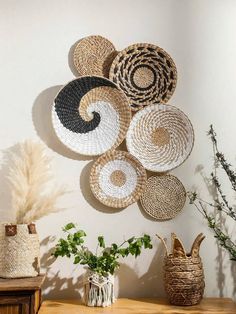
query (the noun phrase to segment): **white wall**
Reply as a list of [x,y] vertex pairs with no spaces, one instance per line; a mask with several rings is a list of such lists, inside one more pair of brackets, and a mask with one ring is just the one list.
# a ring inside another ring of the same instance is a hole
[[[71,57],[73,46],[80,38],[93,34],[100,34],[110,39],[119,50],[134,42],[149,42],[159,45],[172,55],[177,65],[179,76],[176,92],[170,102],[185,111],[194,125],[196,136],[195,148],[187,162],[174,172],[182,181],[188,190],[197,185],[203,196],[208,196],[207,189],[200,174],[196,169],[201,164],[205,173],[210,173],[212,164],[210,143],[206,136],[209,124],[213,123],[218,133],[222,148],[234,164],[236,149],[235,140],[236,90],[235,86],[236,78],[236,0],[202,0],[87,0],[70,0],[32,1],[0,0],[0,11],[0,142],[3,160],[0,175],[0,220],[8,219],[10,205],[8,191],[4,177],[6,170],[4,163],[4,152],[25,138],[41,139],[47,144],[54,159],[54,168],[57,181],[68,186],[73,192],[64,198],[59,204],[68,208],[65,212],[51,215],[38,222],[38,229],[42,243],[43,265],[50,264],[48,251],[54,242],[47,237],[54,236],[59,237],[61,226],[70,221],[78,222],[88,233],[88,244],[94,249],[96,236],[103,233],[109,241],[120,241],[125,237],[146,232],[153,235],[157,232],[168,237],[173,230],[180,236],[188,248],[198,232],[204,232],[207,237],[202,246],[201,252],[205,268],[206,286],[205,295],[210,296],[233,296],[236,292],[236,276],[226,252],[219,251],[212,235],[199,213],[187,203],[181,214],[173,220],[165,222],[156,222],[146,216],[136,203],[122,211],[111,211],[100,204],[91,196],[88,184],[88,176],[92,163],[90,159],[70,152],[56,139],[50,124],[50,110],[52,101],[60,86],[73,78]],[[120,296],[164,296],[162,281],[162,248],[156,240],[153,252],[146,252],[136,260],[129,258],[121,267],[118,276]],[[77,279],[82,273],[82,268],[76,268],[67,260],[60,259],[47,268],[48,276],[45,286],[46,297],[76,297],[78,285]]]

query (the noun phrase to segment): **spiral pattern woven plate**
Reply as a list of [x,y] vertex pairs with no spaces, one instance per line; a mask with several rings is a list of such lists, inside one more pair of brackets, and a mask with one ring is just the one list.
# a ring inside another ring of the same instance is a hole
[[177,72],[175,64],[171,57],[162,49],[160,47],[150,44],[139,43],[130,46],[118,53],[111,66],[109,78],[117,84],[125,93],[129,100],[132,109],[136,110],[140,109],[144,106],[159,102],[166,103],[170,98],[174,92],[177,80]]
[[189,119],[182,111],[171,105],[159,104],[155,104],[145,108],[134,115],[127,133],[127,140],[126,140],[128,151],[140,161],[147,170],[158,172],[165,172],[175,168],[182,164],[190,154],[192,150],[194,142],[194,133],[192,125]]
[[172,175],[165,175],[161,176],[153,176],[148,179],[145,189],[140,199],[143,208],[147,214],[154,218],[158,220],[165,220],[174,218],[183,208],[186,200],[186,193],[185,189],[183,185],[178,178]]
[[77,70],[80,75],[94,75],[106,77],[108,78],[111,64],[115,57],[116,57],[117,53],[113,44],[107,39],[101,36],[98,35],[94,36],[89,36],[82,39],[78,42],[74,51],[74,64]]
[[90,176],[90,183],[91,189],[95,197],[102,203],[108,206],[116,208],[123,208],[137,201],[140,197],[145,187],[146,181],[146,171],[138,160],[129,153],[122,151],[112,151],[101,156],[93,165]]
[[123,92],[119,90],[115,84],[107,79],[101,77],[91,76],[84,76],[70,82],[64,87],[59,92],[55,99],[52,114],[53,126],[58,137],[67,147],[76,152],[85,155],[100,155],[111,149],[116,148],[123,140],[126,134],[131,118],[131,113],[128,101]]

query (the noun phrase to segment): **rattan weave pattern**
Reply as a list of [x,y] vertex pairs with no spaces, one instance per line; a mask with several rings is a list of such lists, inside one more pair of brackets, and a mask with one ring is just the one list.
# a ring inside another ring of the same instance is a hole
[[119,208],[127,207],[129,205],[137,201],[143,192],[146,184],[146,171],[137,159],[127,152],[121,151],[109,151],[109,152],[99,157],[92,167],[90,177],[90,183],[91,189],[95,197],[102,203],[110,207]]
[[128,151],[140,161],[146,169],[155,172],[167,172],[181,165],[189,156],[192,150],[194,142],[194,133],[192,125],[187,116],[179,109],[173,106],[165,104],[153,104],[143,109],[136,113],[131,121],[127,134],[126,139]]
[[118,53],[111,66],[109,77],[112,80],[124,91],[130,102],[130,104],[133,110],[137,110],[143,107],[154,103],[155,102],[161,102],[166,103],[170,98],[174,92],[177,81],[177,70],[174,62],[167,52],[155,45],[146,43],[137,43],[130,46]]
[[172,175],[164,175],[160,176],[153,176],[148,179],[145,189],[140,199],[142,207],[147,214],[154,218],[158,220],[165,220],[174,218],[183,208],[186,200],[186,193],[185,189],[183,185],[178,178]]
[[84,76],[89,75],[94,75],[106,77],[108,78],[109,74],[110,67],[113,60],[116,57],[117,53],[113,44],[107,39],[99,35],[93,35],[84,38],[79,41],[75,48],[74,53],[73,60],[74,58],[74,64],[79,74]]

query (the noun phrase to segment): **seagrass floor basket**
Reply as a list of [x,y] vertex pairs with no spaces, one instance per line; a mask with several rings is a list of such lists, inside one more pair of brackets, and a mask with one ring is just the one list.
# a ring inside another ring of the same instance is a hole
[[183,245],[179,239],[177,238],[175,234],[172,234],[173,247],[173,251],[169,254],[166,246],[167,253],[164,260],[164,284],[168,299],[170,303],[174,305],[189,306],[199,304],[203,296],[205,285],[204,278],[204,274],[203,267],[201,259],[199,255],[199,250],[201,242],[205,238],[203,234],[199,234],[193,243],[192,248],[190,253],[186,253]]
[[16,278],[31,277],[35,277],[39,275],[40,263],[40,256],[39,252],[40,248],[39,239],[37,234],[36,229],[34,224],[20,224],[16,225],[10,224],[1,224],[0,227],[0,277],[5,278]]

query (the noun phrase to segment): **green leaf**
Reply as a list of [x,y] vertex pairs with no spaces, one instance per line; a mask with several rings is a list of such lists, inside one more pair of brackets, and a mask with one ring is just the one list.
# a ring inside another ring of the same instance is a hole
[[76,227],[74,223],[68,223],[63,229],[63,231],[67,231],[73,228],[77,228]]
[[103,248],[105,248],[105,244],[104,237],[103,236],[99,236],[98,238],[99,246]]

